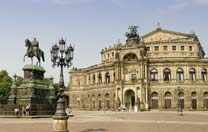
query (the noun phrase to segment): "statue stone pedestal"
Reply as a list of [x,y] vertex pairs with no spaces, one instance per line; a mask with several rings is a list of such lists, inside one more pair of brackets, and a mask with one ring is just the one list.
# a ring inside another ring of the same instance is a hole
[[70,117],[66,116],[62,117],[58,117],[54,116],[53,119],[54,120],[53,123],[53,132],[69,132],[68,129],[68,118]]
[[24,79],[22,84],[18,86],[13,86],[11,92],[9,99],[9,105],[14,105],[21,108],[24,107],[25,109],[27,105],[31,105],[30,106],[31,115],[50,115],[54,114],[55,110],[56,102],[55,90],[53,86],[53,80],[44,78],[44,75],[45,71],[43,67],[41,67],[33,65],[26,65],[23,67],[24,75]]
[[26,65],[23,67],[24,75],[24,79],[29,80],[33,80],[38,79],[39,80],[43,80],[44,78],[45,69],[42,67],[34,65]]

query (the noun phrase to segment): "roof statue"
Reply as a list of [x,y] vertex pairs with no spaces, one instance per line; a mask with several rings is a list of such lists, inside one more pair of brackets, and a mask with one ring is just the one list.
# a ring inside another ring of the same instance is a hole
[[138,42],[140,41],[140,37],[139,36],[137,28],[138,30],[138,26],[132,25],[133,26],[129,26],[128,30],[129,28],[129,32],[126,32],[127,42],[131,41],[132,40]]
[[157,22],[156,26],[158,27],[156,28],[161,28],[161,23],[159,22]]
[[41,59],[43,62],[45,61],[43,49],[42,51],[39,47],[39,43],[37,39],[35,38],[34,37],[33,41],[31,41],[28,39],[25,40],[25,47],[27,47],[27,50],[25,55],[24,56],[24,60],[25,62],[25,58],[26,56],[31,59],[31,62],[33,66],[33,58],[36,57],[38,61],[36,65],[39,65],[40,67],[41,63]]

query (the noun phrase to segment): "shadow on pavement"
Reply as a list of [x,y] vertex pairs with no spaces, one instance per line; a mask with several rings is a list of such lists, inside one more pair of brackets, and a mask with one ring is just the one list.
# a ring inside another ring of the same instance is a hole
[[80,131],[81,132],[107,132],[107,129],[99,128],[97,129],[88,129]]

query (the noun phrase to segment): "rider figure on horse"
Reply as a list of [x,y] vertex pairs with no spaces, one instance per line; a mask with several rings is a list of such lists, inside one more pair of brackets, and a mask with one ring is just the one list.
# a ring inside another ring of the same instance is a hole
[[31,43],[35,56],[37,56],[39,48],[39,43],[35,37]]
[[34,41],[31,41],[28,39],[25,40],[25,46],[27,47],[27,51],[24,57],[24,61],[26,56],[30,58],[33,65],[33,57],[36,57],[38,61],[37,64],[39,64],[40,67],[41,60],[41,58],[43,62],[45,61],[44,57],[44,53],[39,47],[39,43],[35,37],[33,40]]

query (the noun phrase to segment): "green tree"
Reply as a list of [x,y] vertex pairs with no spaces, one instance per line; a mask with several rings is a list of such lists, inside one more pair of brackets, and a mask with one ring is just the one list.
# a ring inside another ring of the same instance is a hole
[[12,78],[9,76],[7,71],[3,70],[1,71],[0,72],[0,97],[7,97],[9,94],[10,88],[12,84]]

